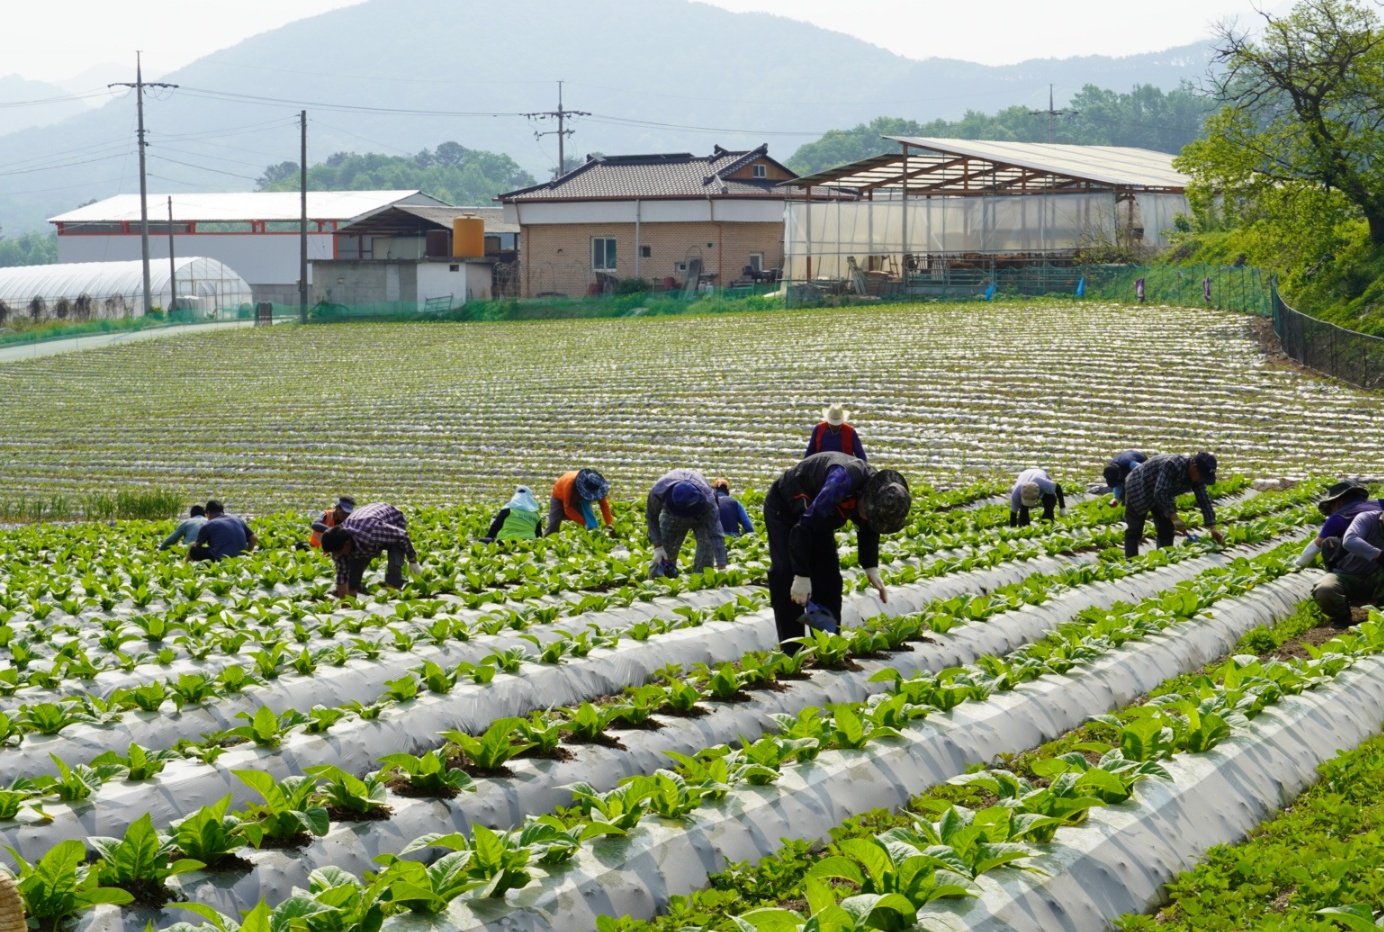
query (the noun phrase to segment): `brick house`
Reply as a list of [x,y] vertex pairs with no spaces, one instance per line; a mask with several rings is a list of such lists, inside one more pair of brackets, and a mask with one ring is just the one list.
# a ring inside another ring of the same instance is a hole
[[686,153],[590,157],[587,162],[553,181],[499,195],[507,221],[518,225],[521,232],[521,286],[523,295],[562,294],[575,297],[595,293],[621,279],[644,278],[657,289],[684,287],[691,260],[700,260],[702,282],[721,287],[741,278],[746,266],[763,271],[783,267],[785,200],[802,192],[783,185],[797,175],[768,155],[766,145],[750,151],[728,151],[717,146],[709,157]]

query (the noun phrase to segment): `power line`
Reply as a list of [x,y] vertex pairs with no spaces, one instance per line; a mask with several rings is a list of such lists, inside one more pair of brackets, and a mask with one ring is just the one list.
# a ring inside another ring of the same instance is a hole
[[524,114],[527,118],[541,120],[556,118],[558,126],[557,130],[544,131],[535,131],[534,135],[537,140],[548,135],[556,135],[558,140],[558,164],[555,177],[559,177],[566,172],[565,153],[565,138],[571,135],[576,131],[565,128],[565,118],[572,116],[591,116],[589,112],[563,109],[563,81],[558,80],[558,107],[556,111],[535,112]]
[[208,89],[185,87],[184,92],[191,96],[217,100],[305,107],[341,112],[375,113],[385,115],[418,116],[486,117],[518,117],[527,115],[519,112],[481,111],[460,111],[375,107],[284,99],[217,91]]

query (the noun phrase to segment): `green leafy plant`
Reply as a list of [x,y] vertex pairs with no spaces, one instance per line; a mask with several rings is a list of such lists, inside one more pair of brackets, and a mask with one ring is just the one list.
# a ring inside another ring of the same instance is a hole
[[362,779],[355,776],[334,765],[318,765],[305,768],[306,774],[322,782],[317,791],[320,799],[330,814],[341,820],[371,819],[387,817],[391,811],[386,803],[387,797],[386,782],[377,774],[371,774]]
[[474,791],[473,781],[463,770],[448,766],[442,754],[436,750],[431,750],[420,756],[401,753],[386,755],[379,759],[388,769],[399,775],[400,783],[393,785],[396,790],[406,795],[442,798],[454,798],[460,791]]
[[441,734],[479,770],[487,772],[505,772],[505,764],[509,759],[533,746],[519,738],[518,732],[524,720],[517,718],[502,718],[494,721],[482,735],[477,737],[455,730],[447,730]]
[[210,869],[222,869],[229,863],[236,852],[248,843],[241,820],[227,814],[232,798],[229,794],[216,803],[202,808],[190,816],[175,823],[167,833],[167,842],[185,857],[201,862]]
[[251,804],[247,814],[251,817],[243,822],[242,831],[253,846],[262,847],[267,840],[279,846],[294,847],[307,843],[310,836],[323,836],[331,825],[326,808],[314,803],[316,779],[310,776],[290,776],[278,780],[264,771],[232,770],[233,775],[262,796],[263,804]]
[[102,886],[95,866],[83,864],[86,853],[83,844],[75,839],[57,842],[38,862],[31,864],[12,849],[7,848],[18,866],[17,885],[27,916],[46,929],[55,929],[69,916],[101,904],[126,905],[134,900],[127,890]]
[[139,902],[157,907],[162,905],[172,896],[165,883],[169,877],[203,868],[202,862],[188,858],[173,860],[170,856],[177,846],[169,839],[160,837],[154,827],[151,817],[146,813],[127,828],[123,839],[93,837],[89,840],[101,858],[96,867],[98,882],[104,887],[117,887],[127,891]]

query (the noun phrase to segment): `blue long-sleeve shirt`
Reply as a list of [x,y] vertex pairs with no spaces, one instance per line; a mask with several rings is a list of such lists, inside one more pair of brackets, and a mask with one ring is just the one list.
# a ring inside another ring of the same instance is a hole
[[755,528],[746,510],[741,502],[727,494],[717,492],[717,504],[720,518],[725,536],[738,536],[743,533],[754,533]]

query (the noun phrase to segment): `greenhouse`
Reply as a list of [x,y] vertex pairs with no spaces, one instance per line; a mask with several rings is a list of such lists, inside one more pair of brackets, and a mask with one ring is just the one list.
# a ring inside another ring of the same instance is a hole
[[[59,319],[84,320],[131,316],[143,312],[142,261],[127,261],[59,264],[0,269],[0,324],[20,315],[32,321]],[[207,317],[231,316],[252,301],[250,286],[238,273],[214,258],[190,257],[173,260],[176,267],[176,288],[170,288],[170,264],[163,260],[150,265],[151,304],[155,307],[188,311]]]

